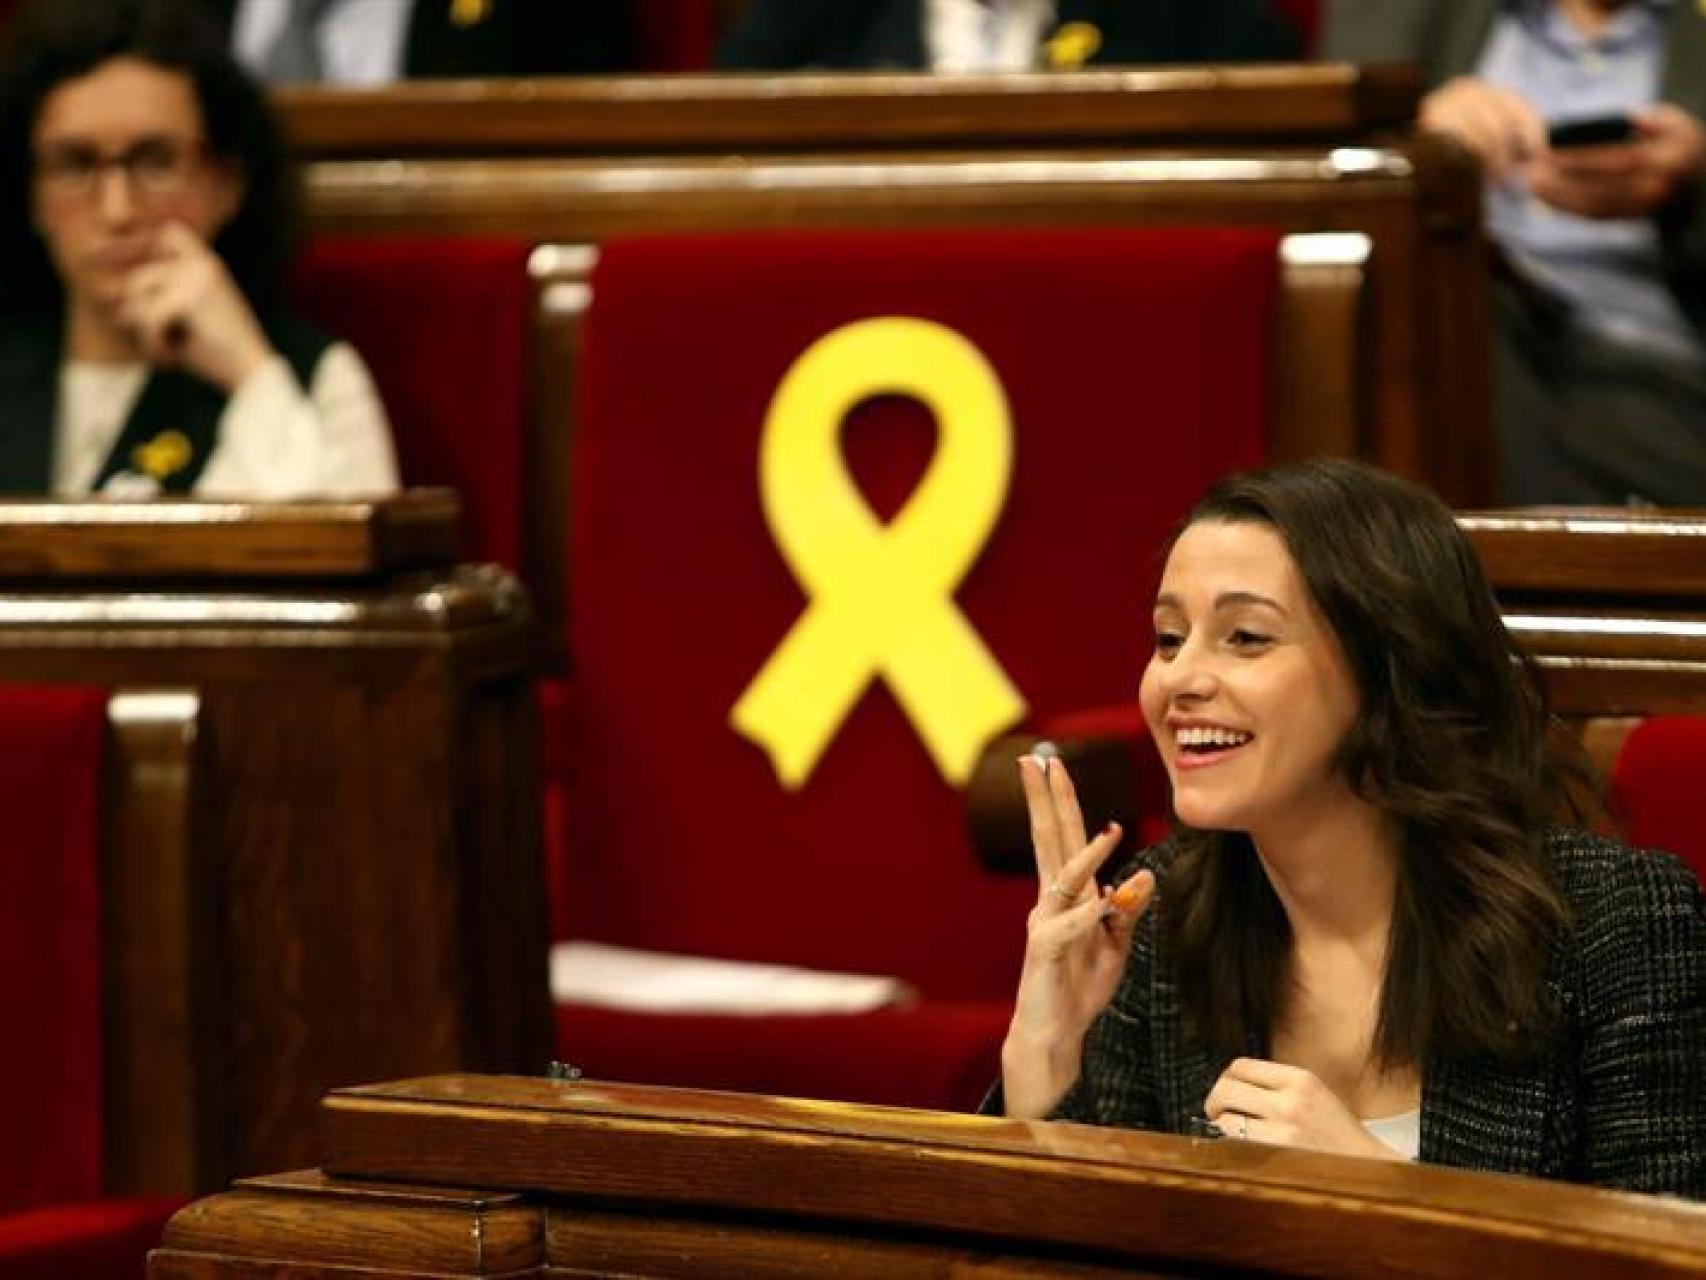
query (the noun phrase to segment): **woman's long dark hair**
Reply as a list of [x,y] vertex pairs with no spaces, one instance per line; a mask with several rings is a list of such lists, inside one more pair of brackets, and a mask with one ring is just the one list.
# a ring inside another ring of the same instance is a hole
[[[1337,751],[1337,765],[1357,795],[1393,818],[1400,835],[1400,871],[1373,1055],[1383,1068],[1421,1064],[1432,1055],[1519,1058],[1532,1051],[1556,1019],[1545,981],[1551,950],[1568,923],[1568,909],[1554,886],[1540,840],[1577,766],[1558,763],[1548,745],[1549,713],[1533,668],[1504,626],[1474,550],[1447,508],[1432,494],[1362,463],[1324,460],[1277,466],[1225,478],[1209,490],[1182,527],[1206,521],[1259,522],[1279,533],[1343,650],[1359,694],[1360,714]],[[1180,996],[1188,1024],[1207,1048],[1228,1055],[1246,1052],[1251,1029],[1267,1037],[1286,1004],[1290,927],[1247,834],[1179,828],[1161,916],[1178,955]]]
[[31,137],[44,100],[56,87],[87,74],[112,58],[131,57],[186,75],[194,84],[212,157],[233,165],[244,183],[241,205],[213,242],[241,288],[263,313],[275,304],[298,228],[299,186],[264,90],[233,60],[223,31],[200,0],[33,0],[13,15],[0,63],[0,309],[39,312],[56,308],[63,302],[61,285],[46,248],[32,226],[30,204],[33,164]]

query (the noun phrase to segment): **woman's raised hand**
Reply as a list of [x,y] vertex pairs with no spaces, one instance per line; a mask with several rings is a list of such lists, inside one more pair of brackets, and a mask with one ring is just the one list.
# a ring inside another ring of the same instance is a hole
[[151,260],[134,269],[127,280],[119,314],[135,335],[146,359],[155,365],[182,367],[231,393],[272,355],[272,348],[248,304],[217,253],[181,223],[167,223],[158,232]]
[[1039,879],[1039,898],[1028,919],[1026,952],[1013,1017],[1002,1052],[1003,1088],[1007,1115],[1030,1118],[1046,1115],[1079,1077],[1085,1033],[1115,992],[1124,969],[1133,928],[1154,897],[1154,874],[1142,869],[1112,891],[1099,888],[1094,874],[1118,844],[1122,829],[1112,823],[1088,840],[1076,793],[1065,766],[1058,758],[1028,755],[1019,761]]

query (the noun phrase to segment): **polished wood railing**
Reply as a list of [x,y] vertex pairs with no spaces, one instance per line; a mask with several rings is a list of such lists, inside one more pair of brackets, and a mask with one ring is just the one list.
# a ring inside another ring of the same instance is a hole
[[1058,1124],[582,1082],[450,1076],[337,1092],[325,1101],[322,1169],[252,1181],[181,1212],[150,1262],[151,1280],[307,1274],[477,1276],[1019,1276],[1505,1277],[1641,1280],[1706,1275],[1706,1206],[1531,1180],[1269,1147]]

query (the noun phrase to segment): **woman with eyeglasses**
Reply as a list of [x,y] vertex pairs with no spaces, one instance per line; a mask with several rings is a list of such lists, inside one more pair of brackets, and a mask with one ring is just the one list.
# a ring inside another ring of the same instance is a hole
[[367,370],[355,351],[281,310],[279,295],[295,223],[295,178],[262,90],[238,68],[199,5],[178,0],[34,0],[16,14],[0,67],[0,492],[142,496],[166,493],[258,498],[386,492],[398,485],[388,423]]

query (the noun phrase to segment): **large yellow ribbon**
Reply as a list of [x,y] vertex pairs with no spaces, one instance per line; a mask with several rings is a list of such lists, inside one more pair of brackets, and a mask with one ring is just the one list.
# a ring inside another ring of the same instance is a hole
[[[790,569],[809,597],[808,607],[737,702],[730,719],[737,730],[766,749],[785,788],[802,786],[844,719],[874,677],[884,677],[944,776],[958,786],[967,780],[986,741],[1024,714],[1024,701],[952,597],[982,548],[1002,510],[1011,474],[1012,434],[1005,394],[991,366],[968,340],[942,325],[914,318],[882,317],[851,323],[815,342],[786,373],[768,409],[761,446],[760,487],[766,520]],[[847,471],[838,439],[842,421],[859,402],[883,393],[915,396],[935,415],[939,439],[928,469],[902,510],[885,526],[870,509]]]

